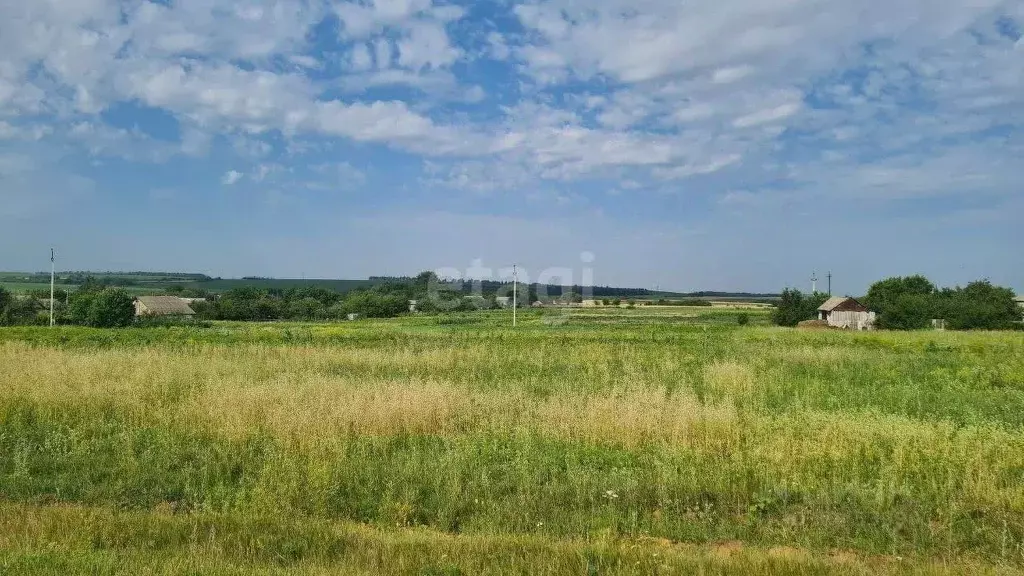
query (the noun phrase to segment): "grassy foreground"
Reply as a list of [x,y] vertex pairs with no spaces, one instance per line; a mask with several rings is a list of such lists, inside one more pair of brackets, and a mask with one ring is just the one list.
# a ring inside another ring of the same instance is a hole
[[1024,335],[985,333],[853,334],[736,326],[728,312],[683,309],[527,314],[519,330],[510,331],[500,313],[324,325],[221,325],[207,329],[102,330],[26,328],[0,331],[0,573],[91,573],[620,574],[1017,573],[1024,565]]

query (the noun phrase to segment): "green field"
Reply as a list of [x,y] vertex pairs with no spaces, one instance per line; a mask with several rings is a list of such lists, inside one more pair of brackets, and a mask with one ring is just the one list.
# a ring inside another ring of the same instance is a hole
[[737,310],[683,309],[524,311],[515,331],[506,312],[325,324],[216,324],[211,328],[95,329],[0,328],[0,573],[67,574],[390,574],[415,575],[536,574],[1014,574],[1024,569],[1024,333],[858,333],[770,328],[762,312],[750,312],[753,326],[737,326]]
[[[33,291],[49,291],[50,287],[50,283],[22,282],[6,282],[0,281],[0,287],[15,293],[21,293]],[[60,290],[77,288],[77,286],[64,284],[55,284],[55,288]]]
[[186,283],[180,284],[187,288],[203,289],[211,292],[218,293],[233,289],[249,287],[250,288],[285,290],[291,288],[316,287],[345,293],[358,288],[371,287],[379,283],[368,280],[289,279],[212,279],[207,281]]

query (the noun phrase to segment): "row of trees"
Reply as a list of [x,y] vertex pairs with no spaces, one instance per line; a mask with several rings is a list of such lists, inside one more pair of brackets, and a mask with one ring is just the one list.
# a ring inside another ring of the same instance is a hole
[[[134,299],[125,289],[115,288],[105,288],[94,284],[86,283],[75,292],[69,293],[62,291],[56,292],[54,305],[55,319],[58,323],[100,327],[117,327],[130,325],[134,320]],[[19,325],[44,325],[49,323],[49,306],[41,304],[42,294],[31,294],[27,297],[17,297],[0,286],[0,325],[6,326]],[[45,293],[45,298],[49,299],[49,294]]]
[[[415,301],[415,311],[426,313],[449,311],[467,311],[498,308],[496,295],[465,297],[460,288],[441,281],[433,272],[424,272],[414,278],[390,280],[381,284],[344,293],[319,287],[290,288],[283,290],[246,287],[227,291],[218,298],[195,303],[193,307],[200,319],[254,321],[277,320],[341,320],[352,314],[367,318],[382,318],[393,317],[409,311],[411,301]],[[523,307],[536,300],[534,292],[529,291],[521,295]]]
[[[876,313],[876,326],[881,329],[900,330],[916,330],[930,327],[933,319],[944,319],[946,328],[956,330],[1003,330],[1019,327],[1023,312],[1014,300],[1014,292],[1008,288],[996,286],[987,280],[971,282],[965,287],[939,288],[924,276],[917,275],[905,277],[893,277],[874,283],[860,302]],[[796,326],[799,322],[816,318],[818,309],[829,296],[821,293],[806,295],[795,289],[786,289],[773,312],[773,323],[782,326]]]
[[[428,313],[498,308],[497,295],[469,297],[463,296],[462,287],[441,281],[433,272],[424,272],[414,278],[392,281],[346,293],[315,286],[284,289],[264,289],[249,287],[230,290],[216,298],[206,293],[195,293],[187,289],[168,290],[174,295],[206,298],[191,304],[199,319],[244,321],[345,319],[353,314],[368,318],[384,318],[397,316],[410,310],[410,301],[416,301],[416,311]],[[57,323],[104,327],[128,326],[134,322],[133,297],[124,289],[108,287],[105,282],[86,277],[79,288],[70,294],[60,291],[55,295]],[[49,319],[47,300],[50,294],[37,293],[20,299],[0,287],[0,325],[47,324]],[[524,307],[537,300],[536,292],[531,287],[520,294],[519,304]]]
[[915,276],[890,278],[873,284],[864,300],[865,305],[877,312],[877,324],[879,328],[899,330],[911,330],[929,327],[932,319],[943,319],[947,329],[960,330],[984,329],[997,330],[1014,328],[1022,316],[1021,310],[1014,299],[1014,292],[1008,288],[996,286],[987,280],[976,281],[962,287],[940,289],[924,276]]

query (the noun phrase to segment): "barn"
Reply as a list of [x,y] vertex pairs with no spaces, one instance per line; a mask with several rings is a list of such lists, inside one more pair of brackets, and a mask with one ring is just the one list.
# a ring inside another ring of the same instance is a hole
[[146,316],[164,316],[191,317],[195,315],[194,311],[185,301],[175,296],[140,296],[135,299],[135,315],[139,317]]
[[876,314],[853,298],[847,297],[831,297],[818,308],[819,320],[827,322],[829,326],[846,329],[867,330],[873,329]]

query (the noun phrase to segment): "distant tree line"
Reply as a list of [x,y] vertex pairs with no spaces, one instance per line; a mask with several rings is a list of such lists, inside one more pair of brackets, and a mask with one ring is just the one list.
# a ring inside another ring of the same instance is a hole
[[247,287],[228,290],[217,298],[193,303],[192,307],[200,319],[250,321],[287,320],[343,320],[353,314],[365,318],[388,318],[409,312],[413,300],[416,312],[431,313],[446,311],[468,311],[498,307],[495,297],[466,297],[457,286],[441,280],[432,272],[424,272],[416,277],[384,280],[379,278],[374,286],[358,288],[345,293],[315,286],[274,289]]
[[688,298],[672,300],[661,298],[654,303],[659,306],[674,306],[697,307],[709,307],[713,304],[708,300],[692,298]]
[[[860,302],[876,313],[876,327],[891,330],[917,330],[931,327],[933,319],[943,320],[947,329],[958,330],[1003,330],[1021,327],[1022,311],[1015,301],[1013,289],[996,286],[987,280],[974,281],[962,287],[940,289],[923,275],[905,277],[893,277],[874,283]],[[819,308],[829,296],[819,293],[805,295],[794,289],[786,289],[773,311],[772,321],[779,326],[796,326],[800,321],[816,319]]]
[[[277,320],[342,320],[353,314],[364,318],[387,318],[410,312],[411,302],[415,302],[415,311],[424,313],[459,312],[495,308],[499,306],[495,296],[465,296],[456,285],[442,281],[432,272],[426,272],[402,281],[389,281],[343,293],[338,291],[316,286],[295,287],[284,289],[247,287],[231,289],[218,296],[198,288],[171,286],[165,292],[171,295],[199,299],[191,304],[199,320],[264,321]],[[136,322],[134,314],[134,297],[125,290],[108,286],[105,278],[84,277],[78,288],[70,293],[60,290],[55,293],[55,319],[61,324],[106,327],[128,326]],[[36,291],[25,297],[18,297],[0,286],[0,325],[43,325],[49,322],[49,291]],[[520,295],[520,306],[527,306],[538,298],[534,290],[525,290]]]

